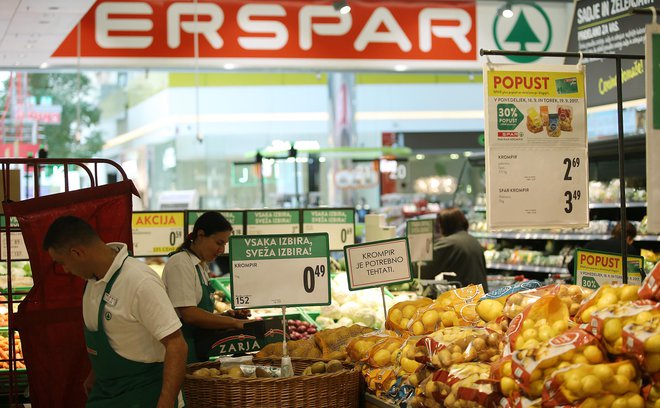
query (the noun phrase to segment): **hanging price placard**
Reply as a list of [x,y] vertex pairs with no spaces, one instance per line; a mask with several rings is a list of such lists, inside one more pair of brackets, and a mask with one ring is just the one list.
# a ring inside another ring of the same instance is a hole
[[[614,285],[623,283],[622,275],[622,256],[617,254],[579,249],[575,251],[575,269],[574,273],[576,285],[595,290],[606,284]],[[637,285],[641,285],[641,271],[643,270],[644,260],[641,256],[627,255],[628,267],[627,266],[628,275],[628,284]]]
[[[232,211],[228,210],[224,211],[216,211],[225,217],[232,227],[232,235],[244,235],[244,227],[243,229],[245,215],[245,211],[239,210]],[[214,210],[203,210],[201,211],[187,211],[187,228],[186,233],[188,234],[192,232],[196,221],[200,216],[206,212],[212,211]],[[227,243],[225,247],[225,254],[229,254],[229,243]]]
[[433,242],[434,220],[430,219],[426,219],[424,220],[411,220],[407,221],[406,230],[406,234],[408,238],[408,243],[410,247],[411,262],[428,261],[433,261]]
[[344,248],[347,269],[349,289],[355,290],[411,281],[410,253],[407,238],[395,238],[397,239],[386,240],[348,246]]
[[230,270],[232,305],[234,309],[292,306],[326,305],[330,304],[330,287],[328,233],[317,233],[315,234],[292,234],[284,235],[234,236],[230,237]]
[[184,241],[184,212],[134,212],[132,218],[133,256],[165,256],[181,245]]
[[[29,260],[29,257],[22,234],[20,231],[18,222],[15,217],[10,217],[10,239],[11,257],[12,261],[24,261]],[[0,260],[7,260],[7,244],[6,237],[2,234],[0,241]],[[0,226],[5,227],[5,218],[3,214],[0,214]]]
[[330,246],[330,250],[335,251],[343,250],[345,245],[351,245],[355,243],[355,210],[352,208],[342,208],[334,209],[325,208],[321,209],[307,209],[303,210],[303,233],[327,232],[329,236]]
[[521,228],[584,227],[588,225],[588,166],[586,124],[586,108],[584,96],[584,71],[576,66],[502,65],[485,65],[486,88],[486,145],[487,218],[488,228]]
[[247,235],[283,234],[295,234],[300,232],[300,210],[249,210],[247,213]]

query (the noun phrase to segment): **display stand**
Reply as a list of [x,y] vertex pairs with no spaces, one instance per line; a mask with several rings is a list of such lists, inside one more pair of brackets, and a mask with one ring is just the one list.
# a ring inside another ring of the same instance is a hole
[[[624,141],[623,115],[622,79],[620,74],[621,70],[621,61],[624,59],[644,60],[646,55],[630,54],[583,53],[581,52],[538,52],[516,51],[490,50],[480,49],[480,56],[494,55],[501,56],[523,56],[575,58],[614,59],[616,66],[617,95],[618,135],[618,157],[619,171],[620,193],[620,222],[624,231],[627,224],[625,189]],[[627,248],[626,235],[621,233],[621,247],[623,275],[622,277],[623,283],[627,283]]]

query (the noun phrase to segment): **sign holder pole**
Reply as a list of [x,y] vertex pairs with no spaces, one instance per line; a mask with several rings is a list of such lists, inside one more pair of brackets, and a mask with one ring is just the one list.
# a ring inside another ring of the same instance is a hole
[[573,58],[614,59],[616,64],[617,96],[618,130],[618,157],[619,171],[620,193],[620,220],[622,228],[621,239],[622,269],[622,280],[625,285],[628,281],[627,270],[627,245],[625,232],[627,225],[625,191],[624,143],[622,87],[621,68],[621,60],[626,59],[645,60],[645,55],[641,54],[619,54],[597,53],[569,52],[539,52],[517,51],[489,50],[480,49],[480,56],[496,55],[499,56],[527,56]]
[[292,363],[289,354],[288,356],[287,341],[287,333],[286,310],[286,306],[282,306],[282,314],[283,336],[283,351],[281,363],[281,377],[289,377],[293,375]]
[[383,309],[385,321],[387,320],[387,310],[385,297],[385,293],[384,286],[382,286],[380,287],[381,291],[383,305]]

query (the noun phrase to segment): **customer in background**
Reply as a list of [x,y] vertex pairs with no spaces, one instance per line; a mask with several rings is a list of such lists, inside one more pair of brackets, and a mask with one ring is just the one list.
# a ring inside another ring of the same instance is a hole
[[456,207],[441,210],[436,219],[436,225],[440,236],[434,241],[433,252],[433,261],[424,266],[422,270],[422,279],[432,279],[441,272],[455,272],[457,280],[464,286],[471,284],[482,284],[484,291],[488,292],[486,267],[483,248],[478,241],[467,232],[469,225],[465,215]]
[[[188,363],[198,362],[200,353],[196,350],[195,337],[209,335],[209,329],[242,329],[247,320],[212,313],[215,307],[213,296],[214,291],[209,282],[209,263],[213,262],[219,255],[223,254],[232,232],[232,225],[219,212],[206,212],[197,219],[192,231],[178,250],[168,260],[164,268],[162,277],[171,301],[183,323],[183,334],[188,346]],[[236,315],[247,317],[250,311],[235,311]]]
[[114,407],[169,408],[184,405],[179,393],[185,373],[186,345],[180,330],[181,324],[166,293],[160,277],[145,264],[129,256],[126,243],[104,243],[90,225],[82,219],[72,216],[64,216],[55,220],[49,228],[43,242],[43,247],[55,262],[61,265],[66,272],[87,280],[83,296],[84,333],[92,369],[84,384],[88,394],[87,407]]
[[[598,251],[619,254],[621,254],[621,242],[622,226],[620,222],[617,222],[611,233],[611,237],[604,240],[596,240],[588,242],[581,248],[588,250]],[[641,253],[639,249],[633,245],[637,232],[636,227],[631,222],[627,221],[625,234],[626,232],[627,255],[635,255],[639,256]],[[570,274],[574,274],[574,257],[567,265]]]

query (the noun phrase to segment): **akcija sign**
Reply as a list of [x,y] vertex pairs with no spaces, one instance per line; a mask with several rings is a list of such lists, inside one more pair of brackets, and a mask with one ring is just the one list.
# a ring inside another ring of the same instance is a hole
[[[181,64],[181,60],[169,60],[194,58],[194,35],[198,34],[200,62],[223,59],[251,61],[268,59],[268,65],[286,64],[301,65],[332,61],[350,66],[351,60],[400,62],[413,61],[454,63],[463,61],[473,64],[477,61],[476,26],[476,1],[381,2],[351,1],[351,14],[340,15],[333,7],[330,1],[309,2],[299,1],[201,1],[196,5],[191,1],[114,1],[98,0],[81,21],[82,38],[81,55],[84,64],[86,58],[117,58],[164,59],[157,62],[166,65]],[[77,57],[77,34],[75,28],[53,54],[54,58]]]

